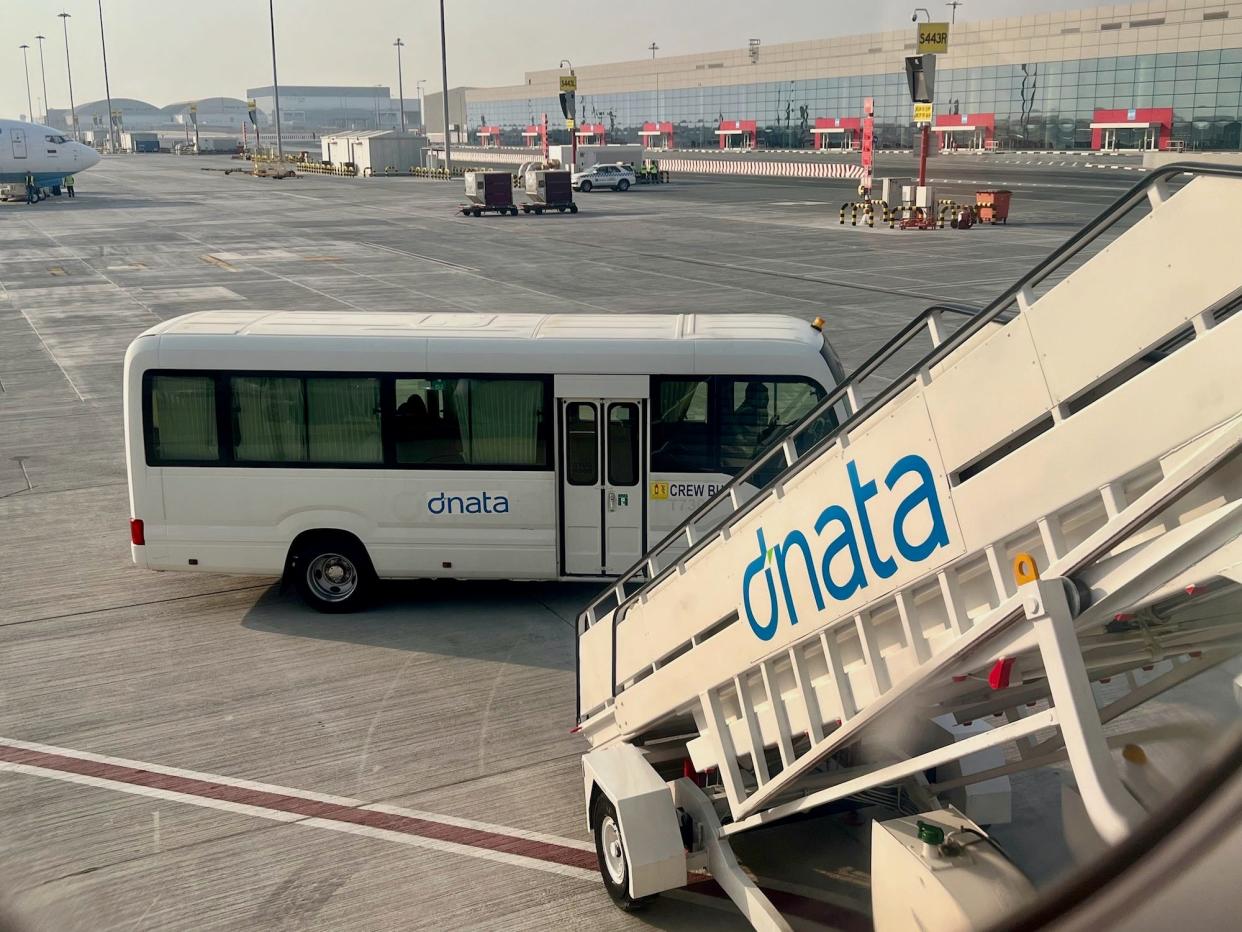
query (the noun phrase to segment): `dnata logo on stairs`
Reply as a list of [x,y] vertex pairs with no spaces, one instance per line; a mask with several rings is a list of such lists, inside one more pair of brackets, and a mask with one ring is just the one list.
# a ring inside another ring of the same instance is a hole
[[[885,496],[868,511],[868,502],[880,495],[876,480],[861,481],[855,461],[846,462],[853,513],[844,504],[828,504],[814,522],[814,532],[823,549],[817,566],[812,545],[805,531],[791,529],[782,542],[769,547],[762,527],[757,530],[758,556],[747,565],[742,584],[745,616],[755,634],[762,640],[773,639],[779,627],[782,601],[791,626],[798,623],[798,613],[790,583],[790,556],[797,554],[792,567],[804,566],[810,592],[819,611],[826,609],[825,594],[835,601],[845,601],[870,584],[872,574],[879,580],[891,578],[899,569],[897,556],[910,563],[923,562],[937,549],[948,545],[947,531],[931,468],[923,457],[912,453],[897,460],[883,480],[890,493],[900,484],[908,487],[907,475],[917,478],[917,484],[900,500],[891,516],[891,536],[897,555],[881,555],[873,518],[880,513]],[[767,605],[764,620],[756,616],[751,594],[760,575],[766,585],[760,588],[759,607],[766,587]]]
[[509,501],[507,493],[491,493],[484,492],[429,493],[427,497],[427,509],[429,513],[436,516],[466,514],[509,514]]

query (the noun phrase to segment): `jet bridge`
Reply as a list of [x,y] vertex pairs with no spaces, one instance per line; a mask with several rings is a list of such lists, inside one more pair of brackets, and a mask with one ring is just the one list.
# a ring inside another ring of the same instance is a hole
[[[934,307],[907,326],[805,419],[589,605],[578,619],[578,725],[593,749],[584,756],[584,791],[605,885],[623,907],[709,871],[757,928],[789,927],[738,865],[728,845],[732,836],[876,790],[898,788],[915,807],[910,820],[874,824],[873,892],[888,888],[886,871],[917,872],[968,925],[987,925],[1030,891],[1004,857],[953,858],[986,833],[952,805],[952,792],[988,779],[1067,760],[1088,819],[1098,837],[1113,844],[1132,832],[1153,800],[1118,770],[1102,725],[1242,650],[1242,399],[1236,363],[1242,354],[1242,279],[1231,232],[1242,205],[1242,169],[1186,163],[1156,170],[984,309],[964,320]],[[998,726],[955,741],[936,721],[969,722],[987,715],[1004,717]],[[965,773],[965,758],[1000,746],[1011,750],[1010,763]],[[1131,688],[1101,708],[1091,684],[1122,676]]]

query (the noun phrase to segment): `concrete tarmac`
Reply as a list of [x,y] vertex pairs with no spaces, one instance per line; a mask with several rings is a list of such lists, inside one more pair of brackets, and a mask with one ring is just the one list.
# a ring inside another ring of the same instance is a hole
[[[162,929],[741,928],[739,915],[702,891],[663,897],[642,915],[615,910],[591,871],[574,722],[573,620],[594,586],[452,582],[390,586],[383,604],[361,616],[320,617],[268,579],[145,573],[130,565],[120,403],[122,355],[133,336],[160,320],[204,308],[376,311],[785,313],[808,319],[821,314],[848,369],[932,301],[985,303],[1135,180],[1123,172],[988,170],[991,184],[1016,191],[1009,226],[908,233],[841,227],[836,215],[849,183],[689,178],[667,185],[582,195],[580,215],[461,218],[460,183],[396,178],[267,180],[200,170],[238,165],[223,158],[113,157],[79,179],[77,199],[0,205],[0,556],[7,582],[0,603],[0,892],[26,929]],[[866,923],[866,873],[839,864],[834,889],[803,911],[805,922],[849,929]],[[857,827],[832,820],[842,857],[857,850]]]

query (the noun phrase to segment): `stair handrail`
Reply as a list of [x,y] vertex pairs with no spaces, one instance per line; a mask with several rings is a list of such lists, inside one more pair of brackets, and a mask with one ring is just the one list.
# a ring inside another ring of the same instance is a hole
[[[575,642],[598,621],[597,608],[615,601],[612,611],[612,696],[616,695],[616,630],[630,606],[714,540],[723,528],[736,522],[766,498],[765,493],[793,476],[834,443],[842,433],[854,430],[911,384],[921,372],[931,369],[1016,304],[1021,312],[1026,290],[1038,285],[1132,211],[1145,199],[1151,199],[1154,206],[1168,198],[1167,180],[1182,174],[1242,178],[1242,166],[1178,161],[1152,170],[981,310],[948,303],[932,305],[905,326],[838,385],[796,425],[780,437],[647,552],[586,606],[577,619]],[[857,407],[807,450],[799,454],[793,441],[841,403],[850,404],[851,390],[905,346],[919,332],[945,312],[969,315],[971,319],[946,339],[936,342],[932,349],[866,403]],[[674,563],[649,575],[638,588],[627,594],[624,587],[654,564],[652,559],[688,533],[692,526],[782,451],[787,464],[748,499],[687,547]]]

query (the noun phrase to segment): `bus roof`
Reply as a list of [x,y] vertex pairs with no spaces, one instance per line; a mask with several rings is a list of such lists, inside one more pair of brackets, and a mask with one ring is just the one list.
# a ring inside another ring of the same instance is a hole
[[192,313],[163,322],[143,334],[184,334],[340,338],[365,337],[436,339],[478,338],[491,340],[520,341],[548,339],[581,341],[614,340],[747,340],[786,341],[818,347],[822,337],[806,321],[775,314],[577,314],[353,312],[297,311],[242,311],[218,310]]
[[226,368],[255,370],[392,371],[594,374],[763,374],[811,376],[827,384],[831,376],[822,354],[823,336],[807,322],[780,315],[537,314],[206,311],[171,319],[150,329],[131,344],[126,367],[171,369]]

